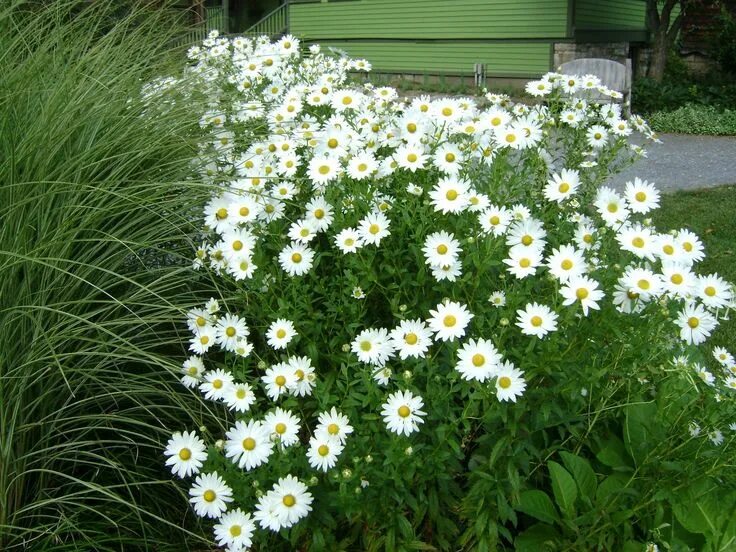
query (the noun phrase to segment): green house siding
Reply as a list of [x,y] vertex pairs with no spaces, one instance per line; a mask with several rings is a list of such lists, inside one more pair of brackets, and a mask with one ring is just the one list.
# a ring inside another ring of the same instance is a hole
[[646,4],[645,0],[576,0],[575,5],[575,12],[574,23],[576,30],[646,30],[645,20]]
[[395,73],[472,74],[475,62],[487,64],[488,75],[502,77],[535,77],[550,70],[552,47],[550,43],[506,43],[433,42],[429,43],[403,42],[331,42],[322,44],[325,48],[331,46],[346,51],[352,58],[366,58],[372,63],[374,71]]
[[352,0],[322,3],[311,3],[292,2],[290,6],[290,29],[292,33],[312,39],[328,38],[332,39],[379,38],[404,39],[505,39],[556,38],[565,37],[567,29],[567,0]]
[[292,0],[289,9],[289,32],[307,41],[340,48],[353,57],[364,57],[371,61],[375,71],[418,73],[472,73],[475,62],[487,64],[489,76],[537,77],[551,68],[553,43],[568,38],[568,0],[349,0],[322,2],[301,2]]

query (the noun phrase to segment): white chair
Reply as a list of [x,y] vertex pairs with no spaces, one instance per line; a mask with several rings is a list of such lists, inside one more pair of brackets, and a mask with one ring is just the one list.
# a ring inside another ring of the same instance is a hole
[[580,75],[592,74],[597,76],[601,79],[601,83],[611,89],[619,91],[623,94],[623,110],[625,116],[629,116],[630,112],[632,95],[632,67],[630,59],[626,59],[625,64],[608,59],[594,58],[581,58],[564,63],[559,67],[558,71],[565,74]]

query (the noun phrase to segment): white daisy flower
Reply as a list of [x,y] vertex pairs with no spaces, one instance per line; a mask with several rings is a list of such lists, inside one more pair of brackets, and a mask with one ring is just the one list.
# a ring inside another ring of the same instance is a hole
[[299,442],[300,419],[288,411],[277,407],[274,411],[266,414],[262,423],[267,432],[273,440],[285,447],[291,446]]
[[190,497],[189,502],[193,504],[194,510],[200,517],[217,518],[227,509],[227,503],[232,502],[232,490],[218,474],[217,472],[206,474],[202,474],[198,475],[193,486],[189,490]]
[[605,223],[609,226],[614,226],[626,220],[629,215],[629,210],[625,200],[616,192],[610,188],[604,186],[599,189],[594,204]]
[[469,205],[467,193],[469,187],[468,183],[462,180],[445,178],[440,180],[429,194],[431,198],[435,211],[441,212],[445,214],[451,213],[455,214],[463,211]]
[[222,515],[214,527],[215,540],[219,546],[225,547],[234,552],[251,548],[252,543],[252,537],[255,530],[255,523],[250,513],[245,513],[239,508],[235,509]]
[[389,226],[389,220],[381,211],[376,211],[365,216],[359,223],[357,232],[362,243],[378,246],[383,238],[390,235]]
[[413,432],[418,431],[418,424],[425,422],[421,417],[427,414],[421,410],[424,404],[421,396],[415,396],[409,391],[398,391],[390,395],[385,403],[383,403],[381,414],[389,430],[399,435],[403,434],[407,436]]
[[200,391],[205,394],[205,398],[217,401],[222,399],[225,393],[232,384],[233,382],[233,377],[231,373],[221,369],[207,372],[204,377],[204,382],[199,387]]
[[523,372],[515,367],[512,363],[507,361],[501,364],[498,369],[496,383],[495,383],[497,399],[500,401],[509,401],[516,402],[516,398],[522,395],[526,387],[525,379],[523,377]]
[[285,363],[277,363],[266,370],[266,374],[260,378],[266,387],[266,393],[272,400],[276,401],[282,394],[286,394],[295,386],[297,377],[291,367]]
[[225,456],[233,461],[238,467],[247,471],[267,462],[273,450],[273,446],[268,427],[260,421],[250,420],[247,424],[242,420],[237,420],[234,427],[226,433],[227,440],[225,444]]
[[682,228],[677,234],[676,237],[677,243],[681,246],[685,260],[691,264],[698,262],[704,258],[704,248],[702,243],[696,234]]
[[358,357],[361,362],[381,367],[394,354],[394,346],[392,342],[389,338],[388,331],[382,327],[377,329],[367,329],[362,331],[354,340],[351,345],[351,349]]
[[582,252],[571,245],[561,245],[558,249],[554,249],[552,253],[546,261],[546,265],[549,269],[550,273],[562,283],[566,282],[571,278],[582,275],[585,270],[585,259]]
[[192,388],[196,387],[201,383],[205,368],[202,359],[197,356],[190,356],[183,364],[181,370],[182,376],[181,381],[183,385],[188,388]]
[[563,305],[568,306],[576,302],[580,302],[584,316],[587,316],[589,309],[600,310],[598,302],[603,298],[604,294],[602,290],[598,289],[598,282],[585,276],[575,276],[568,281],[567,284],[560,289],[560,294],[564,297]]
[[498,308],[502,307],[506,305],[506,294],[502,291],[494,291],[490,296],[488,300],[494,307]]
[[217,331],[215,327],[209,324],[195,330],[195,334],[190,340],[190,344],[189,349],[196,354],[201,355],[205,353],[216,343]]
[[536,273],[536,269],[543,263],[543,258],[540,249],[533,247],[527,247],[518,243],[509,250],[509,258],[502,260],[510,268],[506,269],[517,278],[522,279],[528,276]]
[[182,478],[198,473],[207,457],[206,445],[203,440],[199,438],[195,432],[175,432],[169,440],[165,450],[164,455],[169,457],[166,461],[166,465],[171,467],[172,473]]
[[222,348],[229,351],[233,351],[238,341],[247,337],[250,333],[246,324],[245,320],[229,313],[218,319],[216,326],[216,341]]
[[512,213],[506,208],[502,206],[491,205],[478,215],[479,222],[484,232],[496,236],[504,235],[513,218]]
[[355,253],[359,248],[363,246],[363,243],[357,230],[353,228],[345,228],[334,237],[335,246],[343,253]]
[[460,244],[455,238],[453,234],[443,231],[428,235],[425,240],[422,250],[424,252],[426,264],[432,267],[439,266],[444,266],[454,264],[457,257],[462,251]]
[[546,306],[535,303],[530,303],[522,310],[517,310],[517,326],[521,328],[522,333],[542,338],[548,333],[557,330],[557,321],[558,315]]
[[293,338],[297,333],[292,322],[286,319],[282,319],[280,318],[272,323],[266,333],[267,343],[273,348],[277,350],[286,348]]
[[409,357],[420,358],[424,357],[428,349],[432,344],[432,332],[427,326],[425,322],[420,319],[414,320],[402,320],[397,327],[391,331],[390,336],[392,345],[402,360],[404,360]]
[[438,304],[436,310],[430,310],[431,317],[428,321],[430,329],[436,334],[436,338],[442,341],[454,340],[456,338],[462,338],[465,334],[466,327],[474,316],[465,306],[457,302],[448,302]]
[[499,366],[502,358],[497,349],[490,340],[481,339],[475,340],[472,339],[467,342],[457,351],[458,359],[455,369],[460,373],[462,378],[468,380],[477,380],[482,382],[496,375]]
[[334,220],[333,209],[327,202],[323,196],[316,196],[306,206],[306,220],[316,232],[323,232],[328,229]]
[[696,304],[688,304],[680,313],[677,318],[676,323],[680,328],[680,336],[682,340],[689,344],[697,345],[705,341],[718,324],[716,319],[700,305]]
[[292,395],[304,397],[310,395],[315,384],[316,376],[314,372],[314,368],[311,364],[311,360],[305,356],[301,357],[293,356],[288,359],[287,366],[293,373],[294,380],[289,390]]
[[659,200],[660,196],[659,192],[654,185],[640,179],[636,177],[633,182],[629,181],[625,184],[624,195],[632,212],[641,214],[645,214],[651,210],[659,207]]
[[290,276],[300,276],[306,274],[312,267],[315,254],[313,250],[296,242],[293,242],[281,251],[279,255],[279,262],[283,270]]
[[544,189],[544,195],[546,199],[560,203],[567,199],[575,193],[580,184],[578,171],[570,169],[563,169],[560,174],[553,173],[550,179]]
[[288,475],[284,478],[280,478],[278,482],[273,488],[260,498],[256,506],[254,517],[258,522],[262,529],[267,529],[276,532],[283,528],[289,528],[306,516],[312,509],[311,505],[313,498],[307,487],[292,475]]
[[733,296],[730,285],[716,274],[701,276],[697,277],[697,284],[696,289],[698,297],[704,306],[714,309],[726,307],[731,303]]
[[328,436],[323,435],[317,438],[317,436],[310,438],[309,447],[307,454],[308,461],[311,467],[321,470],[325,472],[334,467],[337,461],[338,456],[342,453],[344,446],[336,439],[329,438]]
[[232,385],[228,386],[223,395],[223,402],[227,405],[229,409],[238,412],[245,412],[249,411],[252,404],[257,400],[251,386],[247,383],[233,383]]
[[353,428],[349,423],[348,417],[341,413],[338,413],[335,407],[332,407],[330,411],[325,411],[320,413],[318,419],[318,425],[315,431],[315,435],[319,438],[324,438],[333,439],[344,445],[347,439],[347,436],[353,432]]

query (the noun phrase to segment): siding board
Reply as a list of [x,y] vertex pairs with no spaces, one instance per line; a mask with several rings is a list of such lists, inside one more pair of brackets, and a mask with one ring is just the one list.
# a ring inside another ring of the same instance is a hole
[[575,4],[575,30],[635,30],[642,31],[646,29],[646,2],[642,0],[577,0]]

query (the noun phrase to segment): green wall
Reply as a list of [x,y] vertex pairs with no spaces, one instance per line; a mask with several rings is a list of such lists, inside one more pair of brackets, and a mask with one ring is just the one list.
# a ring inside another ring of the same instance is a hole
[[373,63],[374,71],[418,73],[472,73],[474,63],[486,63],[490,76],[535,77],[551,69],[552,43],[566,39],[568,28],[568,0],[343,0],[324,2],[291,0],[289,22],[290,32],[306,40],[340,48],[354,57],[364,57]]
[[646,4],[645,0],[576,0],[574,22],[576,30],[645,30],[646,26],[645,22]]

